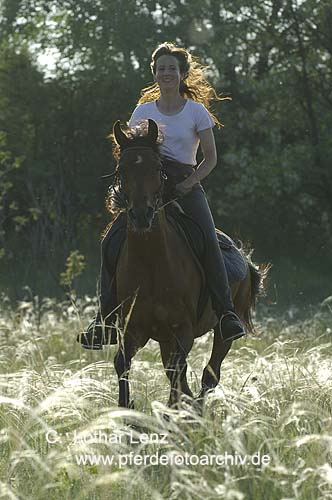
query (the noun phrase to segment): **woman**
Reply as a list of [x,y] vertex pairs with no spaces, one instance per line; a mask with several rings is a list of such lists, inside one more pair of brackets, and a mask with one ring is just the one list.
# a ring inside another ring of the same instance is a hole
[[[220,333],[225,341],[231,341],[244,336],[244,330],[239,318],[235,313],[223,257],[216,237],[215,226],[204,191],[199,183],[216,167],[217,157],[215,142],[212,127],[219,121],[208,110],[211,99],[217,98],[214,88],[204,79],[202,66],[193,61],[188,51],[166,42],[159,46],[152,55],[151,68],[156,83],[142,90],[142,96],[129,121],[129,127],[133,127],[144,119],[152,118],[159,125],[164,137],[161,149],[164,167],[168,176],[175,181],[179,204],[187,214],[197,221],[204,232],[206,241],[206,250],[203,264],[211,295],[213,307],[219,320]],[[111,297],[102,291],[110,288],[110,278],[102,269],[101,280],[101,313],[89,327],[82,345],[89,348],[93,337],[94,348],[101,348],[102,325],[100,320],[108,315],[107,304],[111,302]],[[195,169],[198,144],[202,146],[203,160]]]

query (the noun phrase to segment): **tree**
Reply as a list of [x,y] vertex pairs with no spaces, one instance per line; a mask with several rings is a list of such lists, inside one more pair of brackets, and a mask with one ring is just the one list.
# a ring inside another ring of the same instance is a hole
[[[1,48],[0,116],[2,152],[0,158],[2,178],[7,180],[2,186],[1,226],[7,262],[11,255],[29,254],[30,269],[11,266],[22,281],[30,281],[37,287],[47,271],[52,273],[56,281],[68,255],[78,250],[98,266],[98,236],[108,219],[103,207],[106,188],[99,178],[112,169],[111,147],[106,137],[116,119],[127,120],[139,96],[139,90],[153,80],[149,66],[151,52],[161,41],[170,40],[190,48],[194,54],[209,66],[209,77],[223,96],[232,96],[232,100],[215,103],[215,109],[225,126],[216,136],[220,165],[204,183],[219,225],[229,232],[251,240],[266,260],[274,260],[285,253],[295,261],[300,253],[305,266],[320,246],[320,262],[329,258],[327,249],[331,241],[332,194],[331,153],[331,96],[332,8],[328,1],[305,0],[300,3],[289,0],[225,0],[221,3],[216,0],[125,0],[99,0],[92,2],[85,0],[38,0],[6,1],[2,5],[0,31],[3,41]],[[57,56],[56,70],[50,79],[38,66],[38,53],[51,49]]]

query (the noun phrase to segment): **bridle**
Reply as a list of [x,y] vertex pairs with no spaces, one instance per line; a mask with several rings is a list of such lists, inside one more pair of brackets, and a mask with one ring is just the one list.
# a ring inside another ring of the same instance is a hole
[[158,190],[155,194],[155,204],[153,208],[153,216],[160,210],[170,202],[165,203],[167,204],[162,205],[162,198],[164,187],[165,182],[168,178],[166,172],[163,167],[161,160],[158,154],[154,151],[152,147],[146,146],[132,146],[134,147],[129,147],[121,151],[120,158],[117,164],[116,168],[114,172],[103,177],[113,177],[113,181],[108,190],[109,196],[113,192],[117,199],[121,199],[121,203],[124,209],[128,209],[128,205],[129,201],[127,195],[121,191],[121,185],[121,173],[120,173],[121,161],[124,155],[129,151],[152,151],[157,158],[159,166],[158,170],[160,175],[160,186]]

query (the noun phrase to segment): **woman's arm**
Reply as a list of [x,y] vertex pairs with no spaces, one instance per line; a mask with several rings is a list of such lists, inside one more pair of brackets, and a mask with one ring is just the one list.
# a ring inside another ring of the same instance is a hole
[[212,127],[198,132],[200,139],[200,143],[203,154],[203,160],[198,166],[195,172],[180,183],[176,187],[177,190],[184,193],[190,190],[195,184],[199,182],[207,176],[213,170],[217,163],[217,155],[215,141]]

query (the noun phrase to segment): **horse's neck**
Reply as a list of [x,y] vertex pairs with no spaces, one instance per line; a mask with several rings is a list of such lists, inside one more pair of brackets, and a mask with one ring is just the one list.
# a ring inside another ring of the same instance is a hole
[[152,229],[144,234],[139,234],[129,230],[127,232],[127,239],[128,257],[131,257],[135,259],[146,260],[151,264],[151,256],[156,255],[160,256],[167,255],[167,223],[165,214],[162,209],[157,215]]

